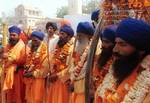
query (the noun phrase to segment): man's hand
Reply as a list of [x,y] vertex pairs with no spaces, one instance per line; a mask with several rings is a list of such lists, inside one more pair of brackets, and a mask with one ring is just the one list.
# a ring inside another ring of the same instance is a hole
[[2,58],[4,59],[8,59],[8,53],[3,53]]
[[74,85],[69,78],[65,83],[68,88],[69,91],[72,92],[74,91]]
[[31,72],[25,72],[24,75],[24,77],[30,78],[34,76],[33,75]]
[[56,81],[58,78],[59,77],[55,74],[53,74],[48,77],[50,82],[52,82],[52,83]]

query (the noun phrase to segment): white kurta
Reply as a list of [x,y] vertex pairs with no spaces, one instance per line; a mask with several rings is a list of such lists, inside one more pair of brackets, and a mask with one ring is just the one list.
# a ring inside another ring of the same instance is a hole
[[55,48],[59,39],[59,36],[55,34],[54,34],[52,38],[49,39],[49,52],[52,52]]

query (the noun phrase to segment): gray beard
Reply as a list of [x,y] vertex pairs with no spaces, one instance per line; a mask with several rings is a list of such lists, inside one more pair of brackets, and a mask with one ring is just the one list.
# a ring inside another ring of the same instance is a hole
[[75,50],[75,52],[79,53],[80,55],[84,52],[85,48],[89,45],[89,40],[88,39],[84,39],[80,42],[81,41],[77,40]]

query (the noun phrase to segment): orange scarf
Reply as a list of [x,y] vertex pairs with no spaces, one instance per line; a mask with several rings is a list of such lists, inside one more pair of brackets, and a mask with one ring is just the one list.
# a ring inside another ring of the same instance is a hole
[[[10,67],[4,68],[6,71],[6,75],[4,81],[3,90],[12,89],[13,84],[14,80],[14,73],[16,69],[17,65],[16,63],[14,64],[15,63],[10,63],[12,64],[8,66]],[[12,49],[8,51],[8,59],[10,56],[11,60],[12,58],[14,62],[15,61],[19,58],[21,51],[21,49],[22,51],[25,46],[24,42],[21,40],[19,40],[19,41]],[[7,62],[11,62],[13,61],[9,61],[9,58]]]

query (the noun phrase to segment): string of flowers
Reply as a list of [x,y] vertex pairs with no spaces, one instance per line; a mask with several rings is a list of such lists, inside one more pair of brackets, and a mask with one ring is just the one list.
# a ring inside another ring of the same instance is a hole
[[123,101],[120,103],[142,103],[144,99],[145,98],[147,93],[148,93],[150,86],[150,60],[149,62],[150,56],[148,57],[146,57],[141,64],[141,66],[144,70],[141,72],[137,78],[137,79],[134,84],[133,87],[131,87],[130,91],[128,93],[125,97]]
[[56,47],[54,53],[53,51],[52,57],[51,57],[53,61],[51,61],[51,66],[50,64],[51,72],[52,74],[57,73],[65,69],[65,67],[66,69],[68,65],[67,62],[68,62],[67,59],[70,54],[70,48],[73,44],[74,43],[74,39],[69,40],[62,48],[60,48]]
[[[83,69],[86,64],[86,60],[88,53],[89,47],[90,49],[90,43],[85,49],[81,57],[81,59],[78,63],[77,65],[72,72],[73,72],[73,78],[76,80],[80,80],[84,78],[85,76],[85,69]],[[80,72],[77,72],[78,71]]]
[[100,85],[97,89],[98,96],[102,97],[103,99],[105,97],[105,93],[107,89],[114,91],[115,91],[113,88],[113,86],[116,82],[116,80],[113,75],[112,65],[111,67],[110,65],[110,68],[108,72],[104,78],[103,83],[102,81],[102,85],[101,83]]

